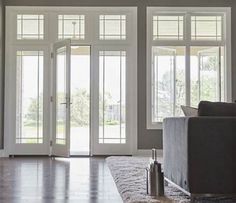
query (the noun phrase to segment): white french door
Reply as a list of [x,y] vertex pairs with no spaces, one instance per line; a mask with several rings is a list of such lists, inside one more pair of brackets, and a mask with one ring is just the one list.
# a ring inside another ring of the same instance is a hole
[[129,65],[128,49],[121,47],[111,48],[113,47],[96,47],[94,50],[94,64],[92,76],[93,78],[92,107],[92,133],[93,137],[92,150],[92,154],[96,155],[105,154],[131,154],[131,137],[129,133],[130,129],[129,128],[129,114],[130,96],[132,96],[132,91],[129,85],[130,81],[126,80],[133,74],[128,71],[132,68]]
[[52,106],[52,144],[51,142],[52,150],[52,155],[68,157],[70,154],[70,71],[71,49],[71,45],[70,40],[65,40],[55,43],[53,46],[53,74],[52,72],[53,78],[53,82],[52,89],[53,87]]
[[[90,69],[90,46],[71,46],[70,40],[65,40],[53,44],[53,51],[52,70],[50,74],[49,70],[49,52],[45,49],[29,49],[31,48],[20,49],[16,48],[16,63],[11,66],[16,67],[15,72],[17,80],[15,84],[16,92],[11,94],[16,95],[15,102],[16,110],[13,116],[16,115],[16,120],[15,129],[16,135],[11,142],[11,149],[10,154],[16,155],[19,154],[50,154],[56,156],[60,156],[67,157],[76,150],[81,150],[80,147],[84,143],[76,143],[85,141],[88,148],[88,155],[90,150],[92,155],[108,155],[112,154],[123,155],[132,154],[131,140],[132,130],[129,125],[137,121],[132,118],[132,104],[131,100],[133,96],[132,75],[131,57],[129,49],[125,47],[95,47],[91,49],[92,62],[91,65],[91,72],[86,69]],[[85,86],[87,92],[83,98],[87,101],[82,103],[88,105],[81,106],[81,94],[77,94],[80,89],[85,91]],[[75,125],[74,120],[78,119],[84,121],[86,115],[86,125]],[[78,72],[78,66],[87,68]],[[84,79],[77,77],[79,73],[84,75]],[[74,143],[71,149],[70,142],[71,137]],[[80,115],[80,110],[84,111]],[[75,59],[77,55],[81,56]],[[72,65],[70,61],[74,61]],[[78,61],[82,63],[77,64]]]

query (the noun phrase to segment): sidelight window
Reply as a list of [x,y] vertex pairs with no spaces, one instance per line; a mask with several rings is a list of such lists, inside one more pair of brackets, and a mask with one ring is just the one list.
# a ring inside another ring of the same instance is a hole
[[17,73],[16,80],[17,86],[16,105],[16,127],[17,131],[16,136],[16,143],[23,143],[27,144],[37,143],[35,144],[43,143],[43,51],[17,51]]
[[126,135],[125,131],[126,127],[126,81],[126,51],[100,51],[99,54],[99,143],[126,143]]

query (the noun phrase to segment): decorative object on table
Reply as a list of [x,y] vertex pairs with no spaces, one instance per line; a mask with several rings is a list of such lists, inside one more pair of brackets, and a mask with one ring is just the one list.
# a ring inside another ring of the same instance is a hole
[[157,160],[157,154],[156,149],[152,149],[152,157],[150,161],[149,165],[146,169],[146,184],[147,194],[151,195],[152,196],[163,196],[164,194],[164,177],[163,173],[161,169],[161,165]]

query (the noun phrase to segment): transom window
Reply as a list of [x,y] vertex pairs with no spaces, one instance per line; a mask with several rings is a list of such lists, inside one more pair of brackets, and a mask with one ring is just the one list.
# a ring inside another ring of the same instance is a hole
[[164,118],[175,116],[182,116],[181,105],[185,105],[197,107],[200,100],[217,101],[229,101],[230,96],[229,85],[230,76],[228,72],[230,62],[227,57],[230,55],[230,50],[226,46],[230,38],[225,37],[226,30],[230,25],[226,23],[230,16],[227,10],[217,12],[206,8],[195,8],[191,9],[179,8],[173,9],[172,12],[168,10],[166,12],[162,9],[148,8],[148,39],[147,50],[148,54],[147,63],[147,89],[148,93],[147,104],[147,122],[148,128],[161,128],[161,124]]
[[156,15],[158,16],[153,16],[153,40],[183,40],[184,26],[184,16],[174,15]]
[[100,15],[99,18],[99,39],[102,40],[125,40],[126,38],[126,15]]
[[85,39],[85,16],[83,15],[58,15],[58,38],[60,39],[64,39],[69,38],[82,40]]
[[19,14],[21,15],[17,15],[17,39],[20,40],[27,39],[36,40],[40,40],[44,39],[44,15],[33,15]]
[[212,15],[204,16],[200,16],[195,15],[191,16],[191,39],[194,40],[222,40],[222,30],[223,26],[222,21],[222,16],[216,15],[210,16]]

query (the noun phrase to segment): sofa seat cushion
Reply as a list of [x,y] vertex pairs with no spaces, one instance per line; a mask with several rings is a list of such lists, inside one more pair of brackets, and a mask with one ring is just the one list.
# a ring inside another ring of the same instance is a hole
[[202,101],[199,103],[198,110],[198,116],[213,116],[232,117],[236,116],[236,103],[232,103],[216,102]]

